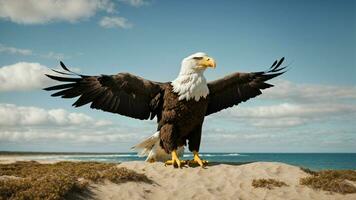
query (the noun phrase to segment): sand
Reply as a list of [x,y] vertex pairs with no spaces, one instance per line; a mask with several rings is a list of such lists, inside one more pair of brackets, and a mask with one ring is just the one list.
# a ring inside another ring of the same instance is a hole
[[[309,176],[298,167],[282,163],[272,162],[256,162],[238,165],[218,164],[212,164],[206,168],[194,167],[187,167],[180,169],[174,168],[170,165],[165,167],[163,163],[148,163],[140,161],[132,161],[119,164],[118,167],[125,167],[133,170],[137,172],[146,174],[154,183],[152,184],[132,182],[117,184],[106,182],[103,184],[92,184],[83,199],[118,200],[122,199],[126,200],[145,199],[171,200],[176,199],[201,199],[205,200],[216,199],[252,200],[257,199],[284,200],[288,199],[299,200],[313,199],[322,200],[356,199],[356,194],[349,194],[345,195],[312,189],[299,184],[299,178]],[[252,183],[253,179],[260,179],[262,178],[270,178],[285,182],[288,186],[273,189],[259,188],[253,188]],[[21,160],[27,160],[31,157],[6,156],[8,157],[1,156],[0,163],[9,163]],[[50,163],[54,161],[38,160],[42,163]]]
[[[253,199],[266,199],[274,200],[299,199],[303,200],[308,199],[329,200],[346,199],[356,199],[356,194],[350,194],[346,195],[314,190],[307,187],[299,185],[299,178],[309,176],[298,167],[276,162],[258,162],[246,164],[236,165],[217,164],[204,169],[199,167],[193,168],[174,169],[171,165],[166,167],[161,163],[156,163],[150,164],[142,162],[124,162],[118,166],[126,167],[140,173],[145,173],[148,177],[154,181],[154,184],[138,183],[125,183],[118,185],[107,183],[103,185],[93,185],[91,189],[92,194],[95,199],[157,199],[162,200],[167,199],[202,199],[206,200],[213,199],[244,199],[248,200]],[[262,178],[271,178],[285,182],[288,186],[273,189],[255,188],[251,185],[253,179],[259,179]]]

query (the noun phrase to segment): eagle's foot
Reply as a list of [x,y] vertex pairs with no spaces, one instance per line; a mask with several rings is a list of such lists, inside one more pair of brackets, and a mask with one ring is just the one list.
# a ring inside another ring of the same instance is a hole
[[168,165],[173,165],[173,167],[177,167],[180,168],[187,163],[185,162],[187,161],[181,160],[180,160],[177,154],[176,150],[173,150],[171,154],[172,154],[172,160],[169,160],[165,162],[165,166]]
[[198,152],[197,151],[193,151],[194,156],[192,161],[191,159],[189,162],[189,164],[197,164],[201,166],[202,167],[206,166],[207,164],[208,166],[208,161],[204,160],[201,159]]

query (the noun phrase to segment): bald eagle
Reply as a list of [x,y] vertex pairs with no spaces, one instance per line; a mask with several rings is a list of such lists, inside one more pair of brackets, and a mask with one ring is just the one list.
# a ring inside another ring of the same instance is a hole
[[[86,76],[71,71],[60,61],[62,67],[66,72],[53,70],[57,73],[66,76],[57,76],[46,74],[49,78],[66,83],[45,88],[46,91],[58,91],[50,96],[68,98],[79,97],[72,106],[79,107],[90,103],[90,108],[98,109],[142,120],[157,118],[157,131],[153,135],[137,145],[133,148],[141,151],[140,155],[147,156],[146,161],[152,162],[160,161],[180,167],[188,162],[203,166],[208,163],[200,158],[199,153],[204,117],[233,106],[262,94],[261,90],[272,87],[267,81],[284,73],[286,68],[281,66],[284,58],[275,61],[267,71],[247,73],[234,73],[209,83],[204,76],[204,71],[208,68],[216,68],[216,61],[205,53],[200,52],[190,55],[182,60],[180,72],[176,79],[171,82],[155,82],[127,73],[119,73],[115,75]],[[180,159],[188,140],[188,149],[194,154],[193,160],[185,161]]]

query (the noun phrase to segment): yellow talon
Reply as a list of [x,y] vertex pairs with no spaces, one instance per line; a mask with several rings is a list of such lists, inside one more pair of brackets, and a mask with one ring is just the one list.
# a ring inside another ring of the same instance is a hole
[[173,150],[171,154],[172,154],[172,160],[169,160],[165,162],[165,165],[173,165],[174,167],[176,166],[180,168],[181,167],[186,164],[186,161],[182,160],[179,160],[179,158],[177,154],[176,150]]
[[208,164],[208,161],[204,160],[201,159],[198,152],[197,151],[193,151],[194,156],[193,159],[194,160],[189,161],[189,165],[191,163],[195,163],[201,166],[202,167],[203,167]]

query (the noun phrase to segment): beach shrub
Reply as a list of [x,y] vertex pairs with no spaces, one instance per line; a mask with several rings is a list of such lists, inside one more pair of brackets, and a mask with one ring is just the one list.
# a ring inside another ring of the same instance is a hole
[[300,169],[306,173],[312,175],[316,175],[319,173],[316,171],[314,171],[308,168],[305,168],[301,167]]
[[86,190],[90,183],[99,183],[108,180],[115,183],[121,183],[130,181],[151,183],[151,180],[147,178],[144,174],[140,174],[126,168],[117,167],[117,164],[111,163],[89,162],[60,162],[53,164],[42,164],[32,161],[23,161],[10,164],[0,164],[0,200],[5,199],[24,199],[28,200],[37,199],[45,199],[52,200],[65,199],[70,195],[82,192]]
[[302,178],[300,179],[300,183],[301,185],[305,185],[314,189],[320,189],[326,191],[334,192],[344,194],[352,193],[356,193],[356,187],[352,184],[349,182],[352,181],[356,182],[356,171],[352,170],[324,170],[322,171],[316,172],[307,177]]
[[272,189],[276,187],[289,186],[284,182],[273,179],[254,179],[252,182],[252,186],[256,188],[263,188]]

